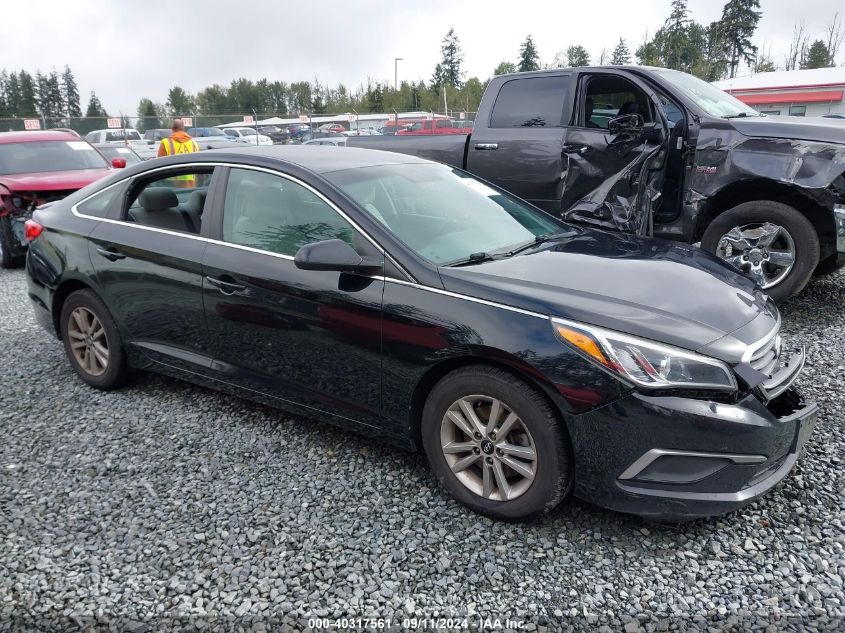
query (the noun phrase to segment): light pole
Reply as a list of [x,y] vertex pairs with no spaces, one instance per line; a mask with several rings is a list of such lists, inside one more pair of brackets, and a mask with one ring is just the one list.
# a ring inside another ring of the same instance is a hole
[[395,90],[398,90],[398,61],[403,61],[403,58],[396,57],[394,60],[394,69],[395,73],[394,82],[394,86]]

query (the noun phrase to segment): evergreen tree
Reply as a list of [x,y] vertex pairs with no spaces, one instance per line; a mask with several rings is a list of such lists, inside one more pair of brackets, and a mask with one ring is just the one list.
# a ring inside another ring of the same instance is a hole
[[516,66],[511,62],[505,61],[501,61],[494,70],[493,73],[494,76],[502,75],[516,72]]
[[86,111],[85,116],[89,118],[108,117],[108,115],[94,91],[91,91],[89,100]]
[[577,67],[588,66],[590,63],[590,57],[586,48],[581,45],[571,45],[566,50],[566,65],[570,67]]
[[688,32],[690,21],[688,17],[688,10],[686,0],[672,0],[670,15],[664,24],[662,33],[663,45],[662,56],[668,68],[682,69],[688,46]]
[[65,112],[67,116],[74,118],[78,118],[82,116],[78,87],[72,72],[67,64],[62,75],[62,95]]
[[20,117],[35,116],[38,114],[38,104],[36,83],[33,77],[28,72],[21,70],[18,74],[17,78],[18,84],[18,101],[16,115]]
[[434,79],[440,79],[434,84],[438,87],[444,83],[456,87],[460,87],[463,79],[463,74],[461,67],[464,57],[461,49],[459,40],[453,28],[450,28],[443,40],[441,47],[441,51],[442,59],[435,69],[435,75],[432,83],[435,83]]
[[[179,86],[175,86],[169,89],[166,105],[169,111],[169,115],[174,116],[188,115],[194,112],[195,108],[194,100],[192,96]],[[249,111],[250,104],[243,104],[248,107],[241,111]]]
[[376,113],[384,112],[384,94],[381,85],[377,83],[374,87],[368,87],[367,95],[366,95],[369,112]]
[[531,35],[528,35],[526,39],[520,46],[519,59],[517,66],[517,70],[520,72],[539,70],[539,56]]
[[137,109],[138,121],[136,128],[142,132],[151,129],[161,128],[162,124],[158,116],[158,112],[156,106],[152,100],[148,98],[141,98]]
[[823,40],[817,39],[809,47],[807,51],[806,58],[801,64],[801,69],[811,69],[829,67],[830,53],[827,46]]
[[61,81],[58,73],[54,68],[46,79],[47,95],[50,104],[50,108],[53,117],[62,117],[66,116],[65,101],[62,94]]
[[762,14],[759,10],[760,6],[759,0],[729,0],[723,9],[722,17],[718,24],[730,77],[735,78],[740,62],[744,61],[748,64],[753,64],[757,49],[751,42]]
[[610,63],[613,65],[625,65],[630,63],[630,53],[624,39],[620,37],[620,39],[612,54]]
[[5,69],[0,71],[0,118],[6,118],[12,116],[7,100],[7,88],[9,76]]
[[324,102],[321,93],[315,90],[311,106],[311,111],[313,115],[321,115],[326,114],[326,106]]

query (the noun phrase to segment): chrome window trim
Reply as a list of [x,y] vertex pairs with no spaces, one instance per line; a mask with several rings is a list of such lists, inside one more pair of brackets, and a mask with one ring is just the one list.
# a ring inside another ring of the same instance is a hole
[[306,183],[292,176],[273,169],[257,166],[223,162],[182,163],[154,168],[132,176],[127,176],[93,193],[71,206],[71,212],[74,216],[86,219],[108,222],[108,223],[193,239],[241,249],[261,254],[266,254],[284,259],[293,260],[293,256],[288,255],[200,236],[185,232],[173,231],[156,227],[152,227],[122,220],[116,220],[83,214],[78,210],[78,206],[98,195],[133,178],[142,177],[162,171],[192,167],[227,167],[231,169],[247,169],[266,173],[286,179],[303,187],[314,194],[349,223],[352,227],[362,235],[387,259],[394,265],[409,279],[415,281],[413,276],[386,251],[381,245],[342,210],[328,199],[325,195]]
[[673,456],[703,458],[724,459],[728,460],[736,464],[757,464],[764,463],[768,457],[761,455],[739,454],[723,453],[714,453],[655,448],[649,450],[631,464],[623,473],[618,476],[618,479],[623,480],[633,479],[656,460],[663,456]]

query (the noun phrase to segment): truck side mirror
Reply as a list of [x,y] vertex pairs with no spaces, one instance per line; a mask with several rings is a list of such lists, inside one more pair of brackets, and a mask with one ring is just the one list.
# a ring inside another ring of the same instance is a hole
[[[642,116],[638,114],[627,114],[612,118],[608,122],[608,131],[611,136],[617,136],[622,137],[627,140],[637,136],[644,125],[644,120]],[[621,137],[619,140],[623,140]]]

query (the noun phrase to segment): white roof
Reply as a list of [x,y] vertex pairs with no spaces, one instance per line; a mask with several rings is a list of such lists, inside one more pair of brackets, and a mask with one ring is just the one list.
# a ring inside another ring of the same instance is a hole
[[838,84],[845,85],[845,68],[841,67],[759,73],[755,75],[734,78],[714,82],[715,86],[727,91],[734,91],[802,87],[811,87],[823,85]]

